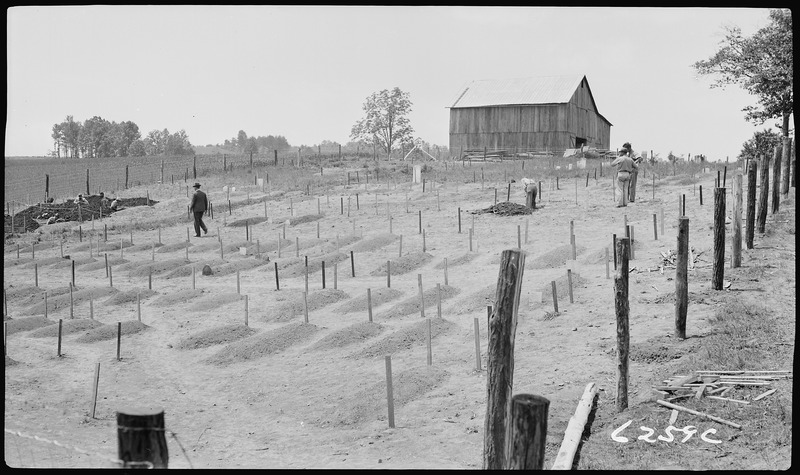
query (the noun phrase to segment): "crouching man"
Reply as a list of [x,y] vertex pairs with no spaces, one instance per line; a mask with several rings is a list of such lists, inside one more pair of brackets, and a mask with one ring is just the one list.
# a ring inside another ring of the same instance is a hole
[[532,179],[526,178],[522,178],[521,182],[525,190],[526,196],[526,206],[533,209],[536,209],[536,199],[538,191],[537,183]]

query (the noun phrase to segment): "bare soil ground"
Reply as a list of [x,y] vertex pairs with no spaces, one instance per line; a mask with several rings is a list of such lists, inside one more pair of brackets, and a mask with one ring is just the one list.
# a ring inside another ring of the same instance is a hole
[[[757,234],[754,250],[743,249],[742,268],[730,269],[732,226],[726,228],[725,290],[711,290],[713,199],[700,206],[695,192],[698,182],[713,190],[714,176],[709,173],[688,181],[660,177],[654,199],[648,178],[640,181],[639,198],[624,209],[614,207],[610,177],[556,190],[546,185],[532,214],[469,213],[492,206],[495,189],[476,183],[421,188],[419,184],[338,187],[342,197],[358,192],[364,207],[340,212],[338,195],[323,196],[322,215],[317,215],[318,197],[295,192],[280,195],[278,217],[263,220],[264,204],[241,205],[245,195],[257,200],[259,191],[241,185],[230,200],[240,203],[223,219],[207,219],[209,235],[191,239],[186,259],[187,198],[167,185],[149,188],[149,195],[159,201],[147,210],[129,208],[102,219],[112,228],[107,251],[93,251],[72,232],[62,251],[76,261],[76,282],[70,319],[70,259],[62,259],[57,241],[65,228],[40,227],[41,246],[33,259],[28,241],[7,241],[4,254],[4,284],[8,314],[5,377],[5,428],[117,458],[117,411],[138,407],[164,409],[170,468],[481,469],[486,405],[487,305],[493,305],[501,251],[517,247],[518,231],[527,254],[516,336],[513,392],[541,395],[550,401],[545,466],[551,468],[568,423],[588,383],[600,387],[575,469],[788,469],[791,464],[791,380],[776,386],[779,390],[739,414],[740,430],[682,413],[680,421],[705,430],[715,427],[718,446],[695,437],[686,443],[636,440],[636,426],[665,427],[671,412],[653,402],[662,396],[651,389],[716,331],[717,309],[734,296],[765,307],[780,321],[783,338],[759,342],[785,357],[769,363],[786,366],[759,369],[792,370],[796,308],[794,188],[778,214],[768,216],[766,235]],[[616,413],[616,336],[612,264],[607,278],[605,254],[614,234],[624,236],[623,221],[635,228],[635,257],[630,264],[630,408]],[[689,310],[686,341],[674,338],[674,268],[663,268],[663,255],[676,248],[677,195],[686,194],[690,242],[697,258],[689,272]],[[761,415],[778,407],[788,408],[788,438],[765,446]],[[37,463],[18,449],[36,443],[6,434],[6,464]],[[105,462],[65,451],[40,457],[58,467]],[[391,357],[395,428],[388,424],[385,356]],[[574,223],[577,258],[572,267],[573,304],[569,300],[566,263],[571,260],[570,221]],[[611,441],[611,433],[627,420],[634,420],[627,445]],[[136,246],[124,247],[124,258],[115,258],[132,237],[124,225],[135,222]],[[652,217],[663,209],[664,223],[654,240]],[[114,288],[106,275],[102,252],[109,252]],[[480,369],[476,363],[474,322],[479,325]],[[100,364],[96,407],[92,403],[96,363]],[[516,185],[510,202],[524,203],[524,192]],[[122,321],[121,358],[117,360],[117,324]],[[57,355],[57,326],[63,319],[61,355]],[[426,249],[418,229],[418,210],[422,211]],[[224,192],[203,182],[212,200]],[[425,319],[420,314],[419,278],[421,274]],[[556,285],[559,313],[553,311],[552,282]],[[368,321],[367,289],[371,289],[372,321]],[[391,260],[391,289],[387,288],[386,262]],[[393,232],[389,234],[387,199],[393,216]],[[309,265],[308,295],[305,291],[305,255]],[[243,223],[247,220],[252,242],[247,245]],[[280,272],[280,291],[275,286],[275,262]],[[322,260],[326,264],[326,289],[322,288]],[[456,209],[464,211],[459,234]],[[733,200],[729,190],[727,214],[731,217]],[[427,364],[429,330],[432,365]],[[715,401],[708,401],[706,411],[715,412]],[[206,263],[216,272],[202,276]],[[475,226],[470,253],[469,226]]]

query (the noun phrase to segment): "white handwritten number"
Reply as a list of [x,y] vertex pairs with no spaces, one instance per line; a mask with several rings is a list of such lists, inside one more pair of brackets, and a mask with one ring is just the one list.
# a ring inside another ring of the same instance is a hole
[[681,443],[684,443],[692,437],[697,431],[695,426],[685,426],[682,430],[685,434],[687,434],[681,441]]
[[714,434],[718,431],[715,430],[717,429],[711,428],[702,433],[700,437],[703,440],[710,443],[717,444],[721,443],[721,440],[711,439],[707,437],[707,434],[712,433],[710,434]]
[[637,439],[639,440],[643,440],[649,443],[654,443],[658,440],[654,439],[649,439],[649,437],[653,435],[655,431],[654,429],[649,428],[645,426],[640,426],[640,430],[647,433],[638,437]]
[[629,421],[625,423],[614,431],[613,431],[611,436],[612,440],[617,441],[615,442],[625,443],[629,441],[629,439],[618,435],[633,422],[630,419]]
[[670,430],[681,430],[671,425],[665,429],[665,433],[667,434],[667,437],[665,437],[660,435],[659,434],[658,439],[666,442],[672,442],[674,439],[674,437]]

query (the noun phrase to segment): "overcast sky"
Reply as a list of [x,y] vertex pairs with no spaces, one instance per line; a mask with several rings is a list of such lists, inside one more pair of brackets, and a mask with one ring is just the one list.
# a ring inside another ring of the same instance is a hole
[[676,156],[703,153],[711,160],[734,159],[754,132],[768,128],[778,131],[772,120],[759,127],[745,121],[741,108],[758,103],[740,88],[710,89],[711,78],[696,75],[691,65],[717,52],[726,26],[739,26],[747,36],[768,24],[768,9],[743,8],[477,7],[295,6],[38,6],[7,9],[7,89],[6,156],[42,156],[53,150],[52,127],[70,115],[82,122],[95,116],[114,122],[133,121],[144,135],[153,130],[185,131],[193,145],[220,144],[244,130],[248,136],[283,135],[292,146],[313,146],[325,140],[347,143],[352,126],[363,116],[362,105],[371,93],[397,87],[409,93],[413,106],[410,118],[415,135],[432,144],[448,145],[449,109],[461,87],[471,80],[581,74],[587,77],[599,112],[611,122],[611,149],[629,140],[635,151],[652,150],[664,158],[671,150]]

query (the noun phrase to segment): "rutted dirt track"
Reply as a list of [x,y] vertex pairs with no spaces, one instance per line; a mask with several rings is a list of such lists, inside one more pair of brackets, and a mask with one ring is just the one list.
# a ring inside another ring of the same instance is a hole
[[[646,179],[637,201],[626,208],[615,208],[608,176],[575,191],[545,189],[534,213],[509,216],[470,212],[491,206],[495,191],[478,183],[421,188],[420,184],[338,188],[343,197],[358,192],[364,206],[341,214],[338,195],[323,201],[322,218],[295,219],[317,213],[318,198],[297,192],[282,195],[277,214],[264,222],[262,203],[237,207],[230,216],[207,219],[209,234],[186,245],[186,198],[165,185],[148,191],[159,202],[145,209],[128,208],[102,220],[112,228],[133,222],[175,223],[161,228],[159,247],[156,229],[135,231],[135,246],[120,248],[119,241],[130,242],[130,232],[111,231],[109,241],[117,249],[93,253],[73,234],[62,250],[77,262],[73,320],[70,316],[71,265],[64,265],[59,244],[47,246],[51,231],[45,226],[33,260],[29,245],[5,244],[4,274],[8,311],[4,426],[116,457],[116,410],[149,405],[164,408],[171,468],[432,468],[481,469],[486,398],[487,305],[492,304],[502,250],[516,248],[519,231],[527,255],[515,344],[514,393],[532,393],[550,399],[546,467],[552,466],[568,422],[588,382],[598,383],[600,404],[614,404],[616,371],[613,279],[606,278],[605,248],[611,246],[612,234],[624,235],[623,220],[635,227],[635,253],[630,280],[632,366],[629,394],[632,406],[642,406],[659,396],[651,391],[654,373],[664,361],[642,350],[656,340],[673,359],[691,350],[692,338],[679,342],[669,338],[674,326],[674,269],[658,270],[665,252],[676,247],[676,195],[686,193],[691,246],[700,256],[690,274],[690,310],[687,333],[696,338],[708,333],[708,320],[726,294],[751,292],[780,302],[775,311],[795,312],[793,271],[788,295],[785,275],[766,275],[756,284],[747,280],[747,272],[771,260],[794,260],[794,226],[775,235],[769,245],[786,251],[771,251],[758,234],[755,249],[743,251],[743,268],[728,271],[729,291],[710,290],[713,206],[689,203],[695,185],[660,179],[655,200]],[[388,428],[385,358],[391,356],[396,428]],[[572,276],[574,303],[569,302],[566,266],[570,256],[570,220],[574,223],[577,257]],[[92,382],[97,361],[101,368],[95,418],[90,418]],[[656,241],[653,236],[652,215],[663,209],[665,221]],[[477,318],[480,333],[481,369],[476,368],[474,325]],[[116,322],[124,322],[120,361],[116,360]],[[60,318],[65,324],[60,358],[54,331]],[[105,270],[102,252],[107,252],[113,273],[113,291]],[[560,314],[553,314],[551,282],[555,282]],[[512,188],[511,202],[524,203],[524,191]],[[427,364],[428,317],[430,321],[432,365]],[[249,218],[252,242],[247,244],[242,220]],[[421,316],[418,274],[422,281],[425,320]],[[707,172],[698,181],[712,187],[715,175]],[[387,288],[386,261],[392,261],[391,288]],[[372,322],[368,322],[367,289],[371,289]],[[686,458],[697,452],[698,443],[686,444]],[[462,233],[458,233],[457,207],[462,208]],[[200,272],[206,263],[216,272],[208,277]],[[426,238],[417,229],[420,209]],[[246,186],[230,199],[243,201]],[[222,190],[206,186],[212,200]],[[390,235],[386,199],[394,221]],[[794,223],[794,190],[788,203]],[[309,259],[307,296],[304,255]],[[48,291],[46,320],[44,316],[44,290]],[[475,222],[472,245],[467,231]],[[260,198],[254,186],[247,197]],[[276,289],[275,262],[281,276]],[[40,286],[34,287],[35,264]]]

